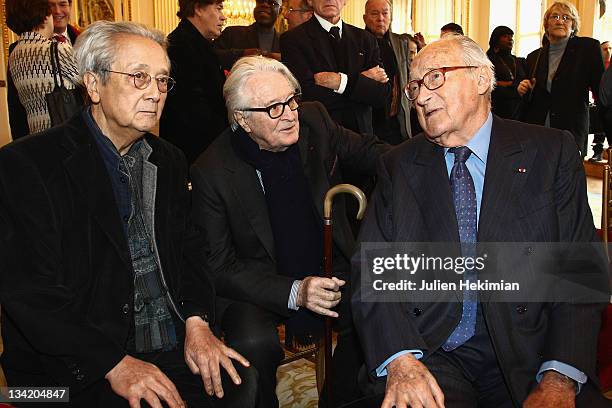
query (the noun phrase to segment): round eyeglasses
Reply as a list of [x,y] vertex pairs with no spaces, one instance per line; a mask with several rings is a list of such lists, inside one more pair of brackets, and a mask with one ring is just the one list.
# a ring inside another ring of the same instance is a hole
[[[110,70],[103,69],[102,71],[124,75],[132,77],[134,85],[137,89],[142,90],[146,89],[150,84],[153,78],[148,73],[140,71],[133,73],[129,73]],[[159,75],[154,78],[156,81],[158,90],[162,93],[166,93],[170,91],[174,86],[176,82],[174,79],[166,75]]]
[[416,100],[419,94],[421,85],[424,85],[427,89],[432,91],[437,89],[444,85],[446,72],[458,69],[463,69],[478,68],[475,66],[455,66],[451,67],[442,67],[433,69],[424,74],[421,80],[411,80],[406,86],[404,91],[408,99],[412,101]]
[[573,18],[569,15],[563,14],[565,15],[552,14],[547,18],[550,20],[560,21],[561,20],[564,22],[573,21]]
[[299,102],[301,94],[296,93],[285,102],[281,102],[275,103],[266,107],[256,108],[251,108],[239,109],[245,111],[264,112],[268,113],[269,117],[272,119],[276,119],[282,116],[285,110],[285,107],[288,106],[291,111],[295,111],[299,106]]

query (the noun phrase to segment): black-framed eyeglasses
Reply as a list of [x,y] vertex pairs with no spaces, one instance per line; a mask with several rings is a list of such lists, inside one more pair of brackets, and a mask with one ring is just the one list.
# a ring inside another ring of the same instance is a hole
[[[153,78],[148,73],[140,71],[133,73],[129,73],[110,70],[104,70],[102,71],[124,75],[132,77],[134,85],[137,89],[142,90],[146,89],[150,84]],[[174,86],[176,82],[174,79],[166,75],[159,75],[154,78],[156,81],[158,90],[162,93],[166,93],[170,91]]]
[[284,112],[287,105],[291,111],[295,111],[299,106],[299,101],[302,94],[296,93],[285,102],[281,102],[275,103],[266,107],[256,108],[249,108],[241,109],[242,111],[267,112],[271,119],[276,119],[282,116]]
[[550,20],[554,20],[558,21],[562,20],[564,22],[573,21],[573,18],[569,15],[566,14],[562,15],[555,14],[551,14],[548,18]]
[[434,90],[439,88],[444,85],[446,72],[458,69],[464,69],[477,68],[477,66],[454,66],[450,67],[442,67],[433,69],[424,74],[421,80],[413,80],[408,83],[404,90],[406,95],[410,101],[416,100],[419,94],[421,85],[423,85],[429,90]]
[[256,4],[267,4],[271,7],[280,7],[280,5],[277,1],[273,0],[256,0]]

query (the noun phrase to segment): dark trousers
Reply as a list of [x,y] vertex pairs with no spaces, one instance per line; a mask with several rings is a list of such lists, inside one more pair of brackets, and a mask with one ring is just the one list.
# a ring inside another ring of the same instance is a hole
[[[225,396],[221,399],[206,395],[200,375],[193,375],[184,361],[182,344],[174,351],[132,355],[133,357],[149,362],[157,366],[176,386],[180,395],[187,403],[189,408],[233,408],[254,407],[257,396],[257,371],[251,368],[244,368],[238,363],[234,364],[242,380],[242,385],[235,386],[222,367],[222,384]],[[81,393],[74,395],[70,395],[70,403],[44,404],[45,407],[66,408],[70,407],[87,408],[129,408],[129,402],[113,392],[108,381],[103,378]],[[9,386],[60,386],[56,384],[50,385],[48,376],[23,372],[6,367],[4,371]],[[25,404],[11,403],[17,407],[27,407],[40,408],[42,404],[38,403]],[[140,406],[144,407],[150,407],[143,399]]]
[[[251,304],[240,302],[233,302],[224,311],[221,318],[221,327],[224,333],[226,343],[248,359],[259,374],[259,408],[277,408],[279,404],[276,394],[276,371],[284,355],[276,327],[278,323],[282,322],[282,317]],[[339,406],[360,396],[357,381],[357,373],[363,362],[361,350],[353,329],[351,315],[345,309],[343,301],[338,314],[343,317],[337,326],[338,336],[338,342],[334,352],[332,363],[333,375],[331,380],[332,390],[333,407]],[[327,406],[322,401],[320,407]],[[327,378],[324,387],[330,382]],[[347,300],[346,304],[351,305]]]
[[[441,348],[422,361],[433,375],[444,394],[446,407],[455,408],[507,408],[520,407],[524,401],[514,401],[506,385],[495,355],[488,331],[479,304],[477,319],[476,332],[474,336],[464,344],[451,352],[445,352]],[[366,385],[368,396],[342,407],[343,408],[366,408],[379,407],[384,399],[386,376],[373,383]],[[578,408],[603,408],[612,406],[597,390],[590,380],[577,397],[576,402]],[[362,383],[367,382],[364,369],[361,373]]]

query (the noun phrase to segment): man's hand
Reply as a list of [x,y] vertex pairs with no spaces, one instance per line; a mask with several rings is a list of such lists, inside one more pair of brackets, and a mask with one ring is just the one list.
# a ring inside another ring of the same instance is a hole
[[239,385],[241,380],[231,360],[232,359],[236,360],[241,363],[244,367],[249,367],[250,363],[241,355],[233,349],[228,347],[212,333],[207,322],[196,316],[192,316],[186,320],[186,331],[184,355],[187,364],[193,374],[200,374],[202,378],[206,392],[210,395],[215,394],[218,398],[222,398],[224,394],[221,381],[220,365],[223,366],[228,373],[234,384]]
[[377,66],[371,68],[360,73],[363,75],[371,79],[381,83],[385,83],[389,81],[389,79],[384,69],[377,65]]
[[535,78],[531,80],[528,79],[522,80],[519,84],[517,88],[517,92],[518,92],[520,96],[523,96],[535,86]]
[[105,379],[109,381],[111,387],[114,392],[128,401],[131,408],[140,408],[140,402],[142,398],[153,408],[162,408],[161,400],[165,401],[170,408],[184,408],[185,405],[175,386],[159,368],[152,364],[126,355],[118,364],[106,374]]
[[346,282],[335,277],[329,278],[310,276],[303,279],[299,288],[296,302],[298,306],[307,308],[312,311],[325,316],[338,317],[338,313],[330,310],[338,304],[341,298],[341,294],[339,290]]
[[319,72],[314,74],[315,84],[324,87],[334,90],[338,90],[340,86],[341,81],[341,77],[339,73],[333,72]]
[[444,395],[433,376],[426,367],[411,354],[405,354],[393,360],[387,367],[387,379],[385,395],[381,408],[405,408],[409,407],[416,408],[444,408]]
[[543,376],[540,382],[534,390],[529,395],[523,404],[523,408],[575,408],[576,386],[576,382],[554,371],[547,371]]

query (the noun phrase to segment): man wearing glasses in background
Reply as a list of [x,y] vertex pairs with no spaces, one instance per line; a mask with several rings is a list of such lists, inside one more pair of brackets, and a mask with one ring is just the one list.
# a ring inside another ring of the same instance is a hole
[[313,9],[308,4],[306,0],[289,0],[285,2],[285,6],[282,13],[283,16],[287,22],[288,26],[288,30],[290,30],[309,20],[313,14]]
[[363,174],[374,174],[378,156],[389,148],[371,135],[359,135],[341,127],[333,121],[321,103],[298,103],[300,85],[283,63],[259,55],[240,59],[230,73],[223,88],[231,128],[219,136],[191,167],[193,190],[193,219],[205,238],[204,250],[212,270],[217,297],[217,321],[228,345],[246,357],[259,372],[261,408],[277,408],[276,385],[276,370],[283,354],[276,327],[281,321],[301,344],[322,334],[323,316],[334,317],[339,339],[334,354],[332,389],[335,407],[358,396],[350,394],[356,391],[356,377],[361,359],[359,346],[355,342],[347,294],[347,279],[354,242],[346,215],[344,197],[338,197],[333,209],[334,278],[322,278],[322,211],[324,195],[330,187],[343,182],[343,172],[348,168]]
[[[364,284],[372,272],[361,265],[360,253],[355,254],[352,279],[354,320],[365,352],[367,371],[375,381],[375,397],[350,407],[500,408],[561,408],[609,406],[598,391],[596,352],[601,313],[609,296],[607,261],[597,238],[586,194],[586,182],[582,163],[571,133],[502,119],[491,114],[491,92],[495,84],[494,67],[477,43],[465,36],[447,36],[423,48],[413,60],[406,95],[415,104],[423,133],[386,154],[379,163],[378,181],[358,240],[363,243],[452,243],[461,243],[461,256],[465,256],[470,245],[522,243],[520,256],[511,257],[508,263],[493,263],[488,270],[510,271],[504,278],[511,281],[521,270],[543,278],[552,272],[541,267],[538,242],[557,247],[590,249],[575,259],[555,258],[568,280],[589,276],[593,287],[601,290],[599,300],[591,296],[586,301],[603,303],[571,303],[575,293],[554,302],[538,297],[546,293],[546,287],[521,287],[521,297],[502,302],[491,300],[492,292],[468,290],[451,293],[452,300],[417,297],[410,291],[401,303],[392,298],[376,300]],[[484,279],[483,273],[471,270],[463,279]],[[432,272],[421,269],[414,276]]]
[[69,387],[70,407],[139,407],[142,399],[152,407],[161,408],[163,401],[169,408],[254,407],[257,375],[245,359],[214,336],[209,325],[214,324],[214,293],[199,248],[199,238],[189,220],[190,202],[187,187],[187,162],[179,149],[148,132],[156,125],[174,80],[168,76],[170,68],[163,34],[134,23],[95,22],[85,30],[75,48],[80,76],[91,104],[64,124],[8,145],[0,151],[0,262],[0,295],[4,349],[2,363],[9,386]]
[[238,59],[244,56],[255,55],[261,55],[278,60],[281,59],[280,52],[279,35],[275,28],[275,24],[280,12],[282,4],[282,0],[256,0],[253,12],[255,22],[249,26],[233,26],[225,28],[218,39],[214,43],[222,65],[224,69],[229,70]]

